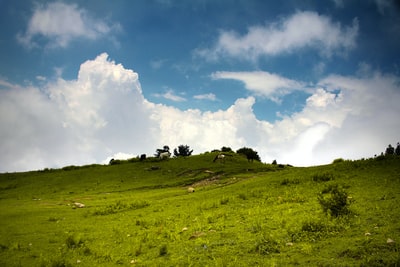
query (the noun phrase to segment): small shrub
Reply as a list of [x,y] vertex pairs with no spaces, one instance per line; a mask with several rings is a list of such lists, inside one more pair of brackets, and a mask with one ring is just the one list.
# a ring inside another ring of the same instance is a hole
[[142,244],[140,243],[138,248],[135,249],[135,256],[137,257],[141,255],[142,253]]
[[326,221],[318,219],[308,220],[303,222],[300,229],[289,230],[288,233],[291,238],[291,242],[304,241],[312,241],[319,240],[326,237],[335,235],[344,228],[336,221]]
[[67,263],[64,259],[56,259],[52,261],[49,266],[54,267],[66,267],[71,266],[71,265]]
[[71,166],[66,166],[62,168],[62,170],[67,171],[76,170],[80,168],[78,166],[70,165]]
[[319,174],[314,174],[312,177],[312,181],[317,182],[325,182],[334,180],[334,175],[331,173],[317,173]]
[[228,203],[230,199],[227,197],[223,196],[221,200],[220,199],[220,204],[223,205],[229,204]]
[[273,253],[280,253],[280,247],[278,242],[277,241],[272,239],[273,238],[263,236],[258,240],[257,241],[253,250],[253,251],[258,253],[261,255],[267,255]]
[[342,158],[336,158],[338,159],[334,159],[332,163],[334,164],[343,162],[346,161]]
[[108,205],[105,207],[96,209],[92,214],[95,215],[108,215],[130,210],[135,210],[139,209],[144,208],[150,205],[147,201],[142,200],[138,200],[133,202],[129,204],[127,204],[121,201],[117,201],[116,203]]
[[242,193],[241,192],[238,196],[238,198],[242,199],[243,200],[247,200],[248,198],[246,194]]
[[0,251],[3,251],[8,249],[8,246],[1,244],[0,245]]
[[255,221],[248,229],[248,231],[254,234],[257,233],[261,232],[263,230],[262,223],[259,221]]
[[303,222],[301,230],[304,232],[310,232],[315,233],[320,232],[324,232],[327,230],[327,226],[323,223],[319,221],[305,221],[307,222]]
[[159,256],[164,256],[168,254],[168,249],[166,244],[164,244],[160,247],[159,252]]
[[348,194],[343,188],[336,184],[337,185],[331,185],[325,188],[318,196],[318,200],[324,212],[329,214],[335,217],[348,214],[349,210]]
[[300,180],[298,179],[291,179],[293,180],[286,178],[282,180],[280,184],[283,185],[298,184],[300,183]]
[[56,217],[49,217],[48,220],[50,222],[56,222],[60,220]]
[[69,235],[71,236],[68,236],[65,242],[65,243],[69,249],[72,249],[77,248],[83,245],[84,242],[83,241],[80,237],[76,237]]

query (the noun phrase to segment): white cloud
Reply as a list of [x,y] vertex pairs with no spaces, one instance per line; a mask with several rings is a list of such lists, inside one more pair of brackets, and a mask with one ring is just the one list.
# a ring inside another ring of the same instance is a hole
[[390,0],[374,0],[375,3],[377,7],[379,13],[383,15],[385,14],[385,10],[391,9],[392,7],[392,1]]
[[344,6],[344,0],[332,0],[337,8],[343,8]]
[[119,31],[121,27],[119,24],[108,24],[103,21],[91,17],[86,10],[80,8],[75,4],[67,4],[59,2],[57,2],[44,5],[37,5],[29,21],[25,33],[17,35],[18,41],[25,46],[31,48],[39,45],[36,37],[45,37],[48,41],[48,47],[66,47],[74,38],[81,38],[93,40],[106,36],[115,31]]
[[166,59],[160,59],[158,60],[153,60],[150,62],[150,66],[154,69],[158,70],[159,69],[165,64],[169,61]]
[[254,26],[249,28],[247,34],[241,35],[233,31],[222,31],[219,36],[218,40],[214,47],[210,49],[197,49],[195,53],[210,60],[215,60],[224,57],[231,57],[255,61],[261,56],[272,56],[285,53],[292,53],[304,48],[312,48],[320,51],[321,55],[328,56],[336,52],[342,53],[355,47],[356,40],[358,33],[358,20],[354,18],[352,26],[343,27],[338,23],[333,22],[329,17],[312,12],[298,12],[286,18],[279,23],[274,23],[263,26]]
[[182,97],[183,96],[176,95],[172,89],[168,89],[165,93],[161,94],[153,94],[153,96],[157,97],[162,98],[176,102],[182,102],[186,101],[186,98]]
[[283,96],[295,90],[304,89],[305,86],[304,83],[286,78],[278,75],[263,71],[243,72],[230,72],[220,71],[212,74],[211,77],[214,79],[232,79],[240,81],[245,84],[245,88],[257,95],[264,96],[269,98],[275,101],[279,101],[279,97]]
[[39,81],[46,81],[46,77],[38,75],[37,77],[36,75],[36,79]]
[[217,100],[216,95],[212,93],[207,93],[209,94],[205,94],[197,95],[193,96],[194,99],[202,100],[206,100],[215,101]]
[[2,82],[0,86],[4,88],[0,93],[1,124],[0,137],[8,142],[1,142],[0,150],[8,153],[2,153],[0,170],[23,170],[77,164],[84,164],[100,162],[108,156],[119,152],[130,153],[138,153],[145,150],[151,146],[154,126],[149,111],[153,105],[144,99],[138,79],[137,73],[126,69],[121,65],[109,60],[107,54],[102,54],[94,60],[90,60],[82,64],[79,71],[77,80],[64,80],[60,78],[55,82],[47,84],[46,88],[22,88]]
[[256,149],[264,161],[304,165],[328,163],[337,157],[350,158],[370,157],[384,150],[388,144],[397,142],[400,125],[398,118],[400,111],[400,79],[396,76],[374,73],[360,77],[349,77],[331,75],[320,81],[304,104],[304,108],[299,112],[285,116],[273,123],[256,118],[253,109],[256,99],[251,97],[237,99],[227,110],[202,112],[195,109],[182,110],[169,106],[149,102],[143,96],[137,73],[111,61],[105,53],[85,62],[81,66],[76,80],[59,79],[41,88],[19,86],[0,79],[0,152],[0,171],[12,171],[106,162],[112,157],[130,157],[144,153],[152,155],[157,148],[167,145],[173,148],[181,144],[187,144],[198,153],[226,146],[236,149],[246,146]]
[[112,160],[110,159],[119,160],[124,160],[134,158],[138,156],[133,154],[128,153],[118,152],[113,155],[108,157],[100,163],[103,164],[110,164],[108,163]]

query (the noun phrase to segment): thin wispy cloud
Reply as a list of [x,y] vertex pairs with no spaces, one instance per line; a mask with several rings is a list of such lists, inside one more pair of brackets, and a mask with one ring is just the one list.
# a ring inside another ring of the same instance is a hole
[[280,98],[281,97],[292,92],[296,90],[305,90],[305,83],[297,81],[286,78],[279,75],[263,71],[241,72],[234,72],[220,71],[211,74],[212,79],[231,79],[240,81],[244,83],[246,89],[259,96],[263,96],[268,98],[274,101],[279,102]]
[[197,95],[193,96],[194,99],[201,100],[206,100],[215,101],[217,100],[216,95],[212,93],[207,93],[209,94],[205,94]]
[[164,93],[161,94],[157,93],[152,95],[159,98],[162,98],[176,102],[183,102],[187,100],[187,99],[174,93],[175,92],[171,89],[169,89]]

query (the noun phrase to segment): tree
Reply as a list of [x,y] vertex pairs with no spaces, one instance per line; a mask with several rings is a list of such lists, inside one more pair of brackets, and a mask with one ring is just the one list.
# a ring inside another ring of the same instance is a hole
[[397,146],[395,150],[395,154],[398,156],[400,156],[400,144],[398,141]]
[[393,148],[391,144],[390,143],[386,149],[385,155],[394,155],[395,151],[394,146]]
[[184,156],[184,157],[186,156],[190,156],[192,153],[194,151],[189,149],[191,148],[187,145],[182,145],[178,146],[178,150],[176,147],[174,150],[174,155],[175,157]]
[[159,157],[161,153],[168,152],[169,152],[170,148],[168,147],[170,146],[164,145],[162,149],[157,149],[156,152],[155,157]]
[[225,153],[229,152],[233,152],[231,148],[229,147],[225,147],[224,145],[221,149],[221,152],[225,152]]
[[254,160],[262,162],[257,152],[250,148],[244,147],[237,150],[236,153],[240,154],[245,155],[249,162]]

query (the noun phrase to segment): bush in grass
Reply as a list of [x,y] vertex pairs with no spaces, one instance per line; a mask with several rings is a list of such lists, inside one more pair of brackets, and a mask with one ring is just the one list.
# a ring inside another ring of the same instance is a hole
[[300,180],[298,179],[290,179],[286,178],[281,181],[281,185],[285,185],[296,184],[300,184]]
[[229,153],[234,151],[229,147],[226,147],[224,145],[221,149],[221,152],[224,152]]
[[332,163],[334,164],[341,163],[345,161],[343,158],[336,158],[338,159],[334,159]]
[[168,249],[166,244],[164,244],[160,247],[159,252],[159,256],[164,256],[168,254]]
[[305,241],[313,241],[322,239],[326,237],[335,235],[343,229],[343,227],[341,223],[337,221],[330,221],[318,219],[310,219],[305,221],[301,224],[301,228],[294,229],[287,231],[290,237],[292,242]]
[[328,173],[318,173],[313,175],[312,177],[312,181],[317,182],[325,182],[334,180],[334,175],[332,173],[326,172]]
[[241,154],[245,156],[246,156],[247,160],[253,162],[253,160],[261,162],[261,158],[259,157],[258,152],[250,148],[245,147],[238,149],[236,152],[237,154]]
[[335,217],[348,214],[349,212],[349,208],[348,195],[346,191],[341,187],[336,184],[335,185],[331,185],[325,188],[318,196],[318,200],[324,212],[331,215]]
[[79,169],[79,167],[78,166],[70,165],[71,166],[66,166],[62,168],[62,170],[67,171],[69,171]]
[[223,196],[221,200],[220,199],[220,204],[223,205],[229,204],[228,203],[230,199],[227,197]]
[[8,246],[1,244],[0,245],[0,251],[3,251],[8,249]]
[[123,202],[119,200],[115,203],[99,208],[92,212],[92,215],[106,215],[113,214],[130,210],[135,210],[139,209],[144,208],[150,205],[147,201],[143,200],[138,200],[133,202],[129,204]]
[[184,157],[191,156],[193,152],[193,148],[191,151],[190,148],[188,145],[181,145],[177,147],[179,148],[175,148],[174,151],[174,156],[177,157]]
[[65,267],[72,266],[72,265],[66,262],[65,259],[54,259],[50,264],[46,264],[46,266],[57,267]]
[[65,242],[67,247],[70,249],[72,249],[77,248],[82,246],[84,242],[79,236],[70,236],[72,235],[68,236]]
[[118,160],[116,160],[112,158],[109,162],[109,165],[117,165],[122,164],[123,161],[121,160],[116,159]]
[[267,255],[273,253],[280,253],[280,246],[278,242],[270,237],[263,236],[257,240],[254,248],[253,251],[261,255]]

